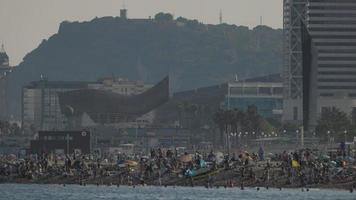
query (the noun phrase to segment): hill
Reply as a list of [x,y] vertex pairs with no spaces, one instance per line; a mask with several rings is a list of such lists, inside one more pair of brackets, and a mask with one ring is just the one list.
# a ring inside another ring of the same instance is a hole
[[235,73],[241,78],[278,72],[282,69],[282,30],[270,28],[266,26],[259,26],[251,30],[247,27],[224,24],[218,25],[206,25],[194,20],[189,20],[181,17],[176,20],[161,18],[157,14],[155,19],[125,19],[117,17],[110,17],[96,18],[88,22],[61,22],[58,33],[45,40],[34,50],[25,56],[24,60],[9,77],[10,110],[18,117],[20,112],[21,87],[31,81],[39,79],[41,75],[45,76],[50,80],[82,80],[89,81],[113,75],[153,83],[158,81],[168,74],[171,80],[172,90],[178,91],[215,84],[219,84],[233,78]]

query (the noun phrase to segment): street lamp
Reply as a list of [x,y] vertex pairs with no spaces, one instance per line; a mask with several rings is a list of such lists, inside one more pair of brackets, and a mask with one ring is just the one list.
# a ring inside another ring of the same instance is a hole
[[327,132],[328,140],[328,145],[330,149],[331,138],[330,140],[330,137],[331,131],[329,129]]
[[70,138],[68,132],[66,135],[66,145],[67,155],[69,155],[69,142]]
[[344,140],[345,144],[347,139],[346,138],[346,136],[348,132],[347,130],[344,130]]

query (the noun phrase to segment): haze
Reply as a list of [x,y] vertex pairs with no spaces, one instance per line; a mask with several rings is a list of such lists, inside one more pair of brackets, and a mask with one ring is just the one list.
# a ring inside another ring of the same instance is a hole
[[[87,21],[96,17],[109,16],[117,16],[124,3],[123,0],[18,0],[0,0],[0,43],[4,43],[6,50],[10,57],[11,65],[16,65],[20,63],[25,55],[38,46],[43,39],[46,39],[58,31],[59,24],[64,20],[75,21]],[[201,22],[215,24],[219,22],[219,10],[221,9],[223,13],[223,21],[230,24],[243,25],[253,27],[260,24],[260,16],[263,16],[263,24],[276,28],[282,28],[282,0],[126,0],[125,3],[128,13],[128,18],[147,18],[154,15],[160,11],[173,13],[175,17],[181,16],[193,19],[197,19]]]

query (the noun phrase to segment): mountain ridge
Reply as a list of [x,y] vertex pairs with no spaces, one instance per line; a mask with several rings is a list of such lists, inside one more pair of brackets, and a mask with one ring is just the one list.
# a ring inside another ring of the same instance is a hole
[[200,23],[196,20],[190,20],[180,17],[176,19],[160,19],[156,14],[156,19],[125,19],[118,17],[104,17],[85,22],[62,22],[57,33],[53,35],[47,40],[43,40],[38,47],[26,55],[24,59],[9,77],[9,89],[10,110],[18,116],[22,86],[34,80],[39,80],[42,75],[51,80],[67,80],[94,81],[101,77],[118,76],[135,80],[140,80],[150,83],[155,83],[169,74],[173,91],[180,91],[188,89],[222,83],[234,78],[236,73],[241,78],[280,72],[282,67],[282,30],[263,26],[259,26],[249,30],[249,27],[224,24],[216,25],[208,25]]

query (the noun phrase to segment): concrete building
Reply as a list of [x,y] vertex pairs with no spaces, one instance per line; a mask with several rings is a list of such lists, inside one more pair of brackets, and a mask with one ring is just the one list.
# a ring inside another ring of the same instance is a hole
[[232,109],[236,108],[245,112],[249,106],[256,106],[259,114],[263,117],[266,118],[280,119],[282,114],[283,104],[283,86],[280,74],[271,75],[262,77],[258,77],[251,79],[247,79],[243,81],[228,82],[228,89],[224,104],[227,109]]
[[318,95],[319,95],[317,111],[320,113],[323,108],[335,106],[347,113],[350,114],[352,110],[356,108],[356,1],[344,0],[309,0],[307,7],[307,19],[308,29],[318,51],[318,58],[317,67],[318,75],[317,79]]
[[[285,55],[286,61],[285,72],[285,98],[284,121],[300,121],[302,116],[301,101],[302,97],[295,98],[299,95],[293,95],[291,83],[293,78],[287,75],[293,73],[292,67],[295,60],[288,59],[293,52],[292,47],[296,45],[300,47],[301,43],[300,37],[293,40],[294,30],[289,27],[296,27],[296,29],[300,26],[300,22],[304,20],[318,53],[317,60],[315,67],[317,71],[317,90],[316,95],[317,97],[316,110],[318,116],[324,108],[331,107],[336,107],[349,114],[356,108],[356,35],[356,1],[350,0],[284,0],[285,13],[284,18],[285,27],[284,25],[285,34],[290,36],[285,38],[285,44],[290,47],[285,49]],[[291,16],[287,11],[297,10],[297,4],[303,12],[298,13],[298,17]],[[296,71],[303,69],[300,64]],[[296,56],[299,64],[301,57]]]

